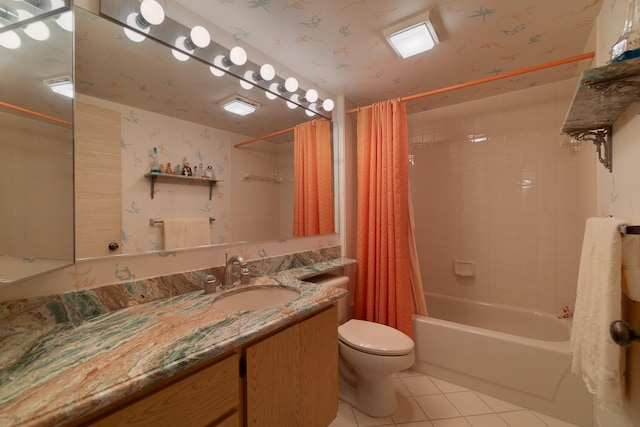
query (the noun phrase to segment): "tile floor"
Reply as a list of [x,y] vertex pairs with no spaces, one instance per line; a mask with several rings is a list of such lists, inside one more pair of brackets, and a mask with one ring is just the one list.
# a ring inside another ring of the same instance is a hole
[[574,425],[456,385],[410,370],[399,372],[394,380],[398,397],[399,408],[392,416],[385,418],[372,418],[362,413],[344,402],[339,402],[338,416],[328,427],[388,427],[392,426],[413,427],[575,427]]

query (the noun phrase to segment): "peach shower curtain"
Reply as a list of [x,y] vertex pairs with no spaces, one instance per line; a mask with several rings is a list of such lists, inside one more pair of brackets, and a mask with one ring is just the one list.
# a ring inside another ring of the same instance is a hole
[[357,238],[357,270],[354,317],[389,325],[412,337],[412,300],[411,269],[409,237],[410,225],[408,185],[408,132],[405,103],[399,100],[390,100],[358,111],[357,120],[358,215]]
[[294,127],[294,236],[304,236],[335,233],[334,220],[332,172],[331,125],[329,120],[321,119],[300,124]]

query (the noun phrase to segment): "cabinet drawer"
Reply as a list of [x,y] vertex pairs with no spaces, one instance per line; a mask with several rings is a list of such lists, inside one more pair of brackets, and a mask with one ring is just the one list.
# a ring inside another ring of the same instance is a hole
[[[239,411],[239,357],[237,353],[227,358],[138,399],[97,420],[92,421],[88,425],[97,426],[174,426],[179,425],[202,426],[209,425],[227,413],[235,409]],[[229,422],[239,419],[237,414],[230,417]],[[220,425],[235,425],[226,423],[226,419]]]

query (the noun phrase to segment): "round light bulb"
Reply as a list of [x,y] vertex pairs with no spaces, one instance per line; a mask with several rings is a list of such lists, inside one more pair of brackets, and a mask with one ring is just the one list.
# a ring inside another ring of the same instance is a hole
[[185,36],[181,36],[176,39],[175,46],[181,50],[172,49],[172,53],[174,57],[178,60],[182,62],[189,60],[189,56],[183,52],[193,53],[194,51],[193,49],[189,49],[186,45],[187,38]]
[[[141,28],[137,22],[138,13],[130,13],[127,17],[126,21],[127,25],[131,26],[131,27],[135,28],[144,33],[149,33],[149,27],[145,28]],[[125,27],[124,30],[125,36],[130,40],[138,43],[143,41],[147,38],[145,36],[140,34],[137,32]]]
[[288,108],[293,109],[298,108],[299,96],[298,94],[294,94],[289,98],[291,99],[286,102]]
[[317,101],[319,96],[317,91],[314,89],[310,89],[306,91],[305,98],[307,102],[313,103]]
[[212,74],[217,77],[221,77],[225,75],[225,72],[222,70],[213,66],[209,66],[210,70],[211,74]]
[[[305,109],[305,114],[310,117],[312,117],[316,114],[315,109],[315,104],[310,104],[308,108]],[[312,107],[313,105],[313,109]]]
[[270,84],[269,89],[268,91],[265,91],[265,95],[268,99],[273,100],[277,99],[277,95],[276,94],[278,91],[278,83],[274,83],[276,82]]
[[157,1],[153,0],[143,0],[140,6],[140,12],[143,19],[147,22],[152,25],[159,25],[164,21],[165,15],[164,11],[162,7]]
[[290,77],[285,80],[285,89],[289,92],[295,92],[298,88],[299,87],[297,79],[294,78],[294,77]]
[[244,79],[248,80],[247,81],[243,80],[240,80],[240,86],[246,90],[249,90],[253,88],[255,84],[250,83],[250,81],[254,81],[253,78],[253,73],[251,70],[247,70],[244,74]]
[[274,77],[275,79],[275,71],[274,67],[270,64],[265,64],[261,66],[260,71],[260,75],[262,79],[266,81],[271,81]]
[[69,32],[73,32],[73,12],[71,11],[67,11],[58,16],[54,18],[55,21],[60,27]]
[[324,110],[329,112],[333,110],[334,106],[334,104],[333,100],[329,99],[323,100],[322,107]]
[[213,64],[218,70],[218,71],[223,74],[218,75],[212,71],[213,74],[217,76],[221,76],[225,74],[225,71],[229,71],[229,67],[225,65],[225,57],[222,55],[217,55],[214,59]]
[[[31,38],[38,41],[43,41],[48,39],[50,35],[50,31],[46,24],[41,21],[37,21],[23,27],[23,31]],[[26,20],[33,17],[34,15],[27,11],[20,9],[17,10],[18,18],[21,21]]]
[[1,33],[0,34],[0,45],[8,49],[18,49],[21,45],[21,40],[17,33],[11,30]]
[[210,35],[207,29],[201,26],[196,26],[191,29],[190,33],[190,37],[191,41],[196,47],[203,48],[207,47],[210,43],[211,40]]
[[244,65],[248,59],[246,51],[241,47],[235,46],[237,47],[232,48],[230,52],[229,58],[234,65],[240,66]]

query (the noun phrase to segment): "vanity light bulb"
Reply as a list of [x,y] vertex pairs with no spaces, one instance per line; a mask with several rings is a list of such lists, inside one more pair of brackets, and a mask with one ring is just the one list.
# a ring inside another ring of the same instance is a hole
[[[38,41],[43,41],[48,39],[50,35],[50,31],[46,24],[41,21],[37,21],[23,27],[23,31],[31,38]],[[17,10],[18,18],[21,21],[26,20],[31,18],[35,15],[27,11],[20,9]]]
[[213,74],[219,77],[223,75],[224,75],[226,70],[229,70],[229,66],[225,65],[226,59],[223,55],[217,55],[214,59],[213,64],[219,71],[219,72],[223,74],[217,74],[212,71]]
[[277,97],[276,93],[278,92],[278,83],[271,83],[268,91],[265,91],[265,95],[268,99],[273,100],[275,100]]
[[285,80],[284,88],[289,92],[294,92],[298,89],[299,85],[297,80],[293,77],[290,77]]
[[249,81],[255,81],[253,78],[253,73],[250,69],[244,73],[244,78],[245,80],[240,79],[240,86],[246,90],[250,90],[255,86]]
[[63,29],[69,32],[73,32],[73,12],[71,11],[67,11],[58,16],[54,18],[55,22]]
[[[138,24],[138,13],[130,13],[127,17],[126,21],[127,25],[137,29],[144,33],[149,33],[149,27],[141,28]],[[130,40],[137,43],[144,41],[146,38],[145,36],[140,34],[137,32],[125,27],[123,29],[126,37]]]
[[265,64],[261,66],[260,71],[260,75],[262,79],[266,81],[270,81],[274,79],[275,77],[275,71],[274,67],[270,64]]
[[313,117],[316,113],[313,111],[309,109],[305,109],[305,114],[310,117]]
[[305,98],[307,102],[313,103],[317,101],[319,97],[318,92],[314,89],[310,89],[306,91]]
[[165,15],[164,11],[162,7],[157,1],[153,0],[143,0],[140,6],[140,15],[148,24],[153,25],[159,25],[164,21]]
[[11,30],[1,33],[0,34],[0,45],[8,49],[18,49],[21,45],[21,40],[17,33]]
[[189,60],[189,56],[181,51],[185,51],[189,53],[193,53],[195,49],[189,49],[186,44],[187,37],[181,36],[177,38],[175,43],[177,48],[181,50],[172,49],[172,53],[174,57],[178,60],[183,62]]
[[190,40],[193,45],[200,48],[205,48],[209,45],[211,40],[210,35],[207,29],[201,26],[196,26],[191,29],[190,34]]
[[286,103],[287,107],[291,109],[294,109],[298,107],[297,102],[299,102],[299,95],[297,94],[293,94],[290,99]]
[[327,99],[323,101],[322,106],[323,109],[328,112],[332,111],[335,105],[334,104],[333,100],[329,99]]
[[248,57],[246,51],[242,48],[237,46],[233,48],[232,48],[230,52],[229,58],[232,63],[238,66],[240,66],[244,65],[247,61]]
[[217,77],[221,77],[225,75],[225,72],[222,70],[213,66],[209,66],[210,70],[211,74],[212,74]]

